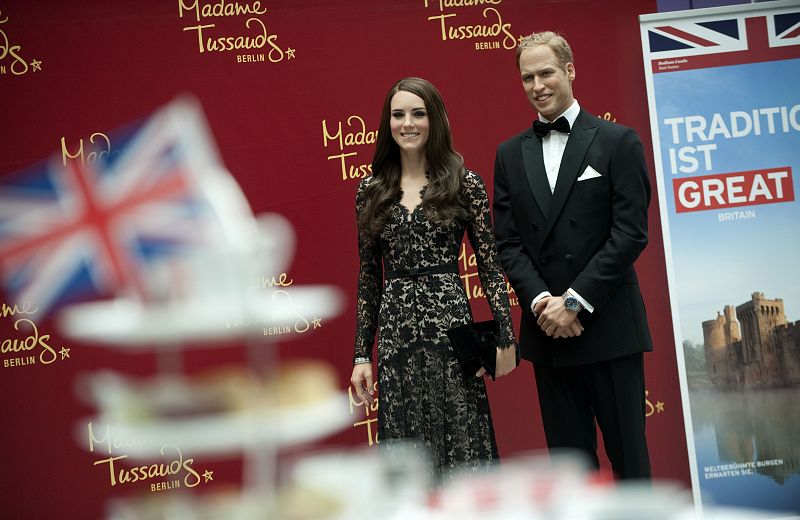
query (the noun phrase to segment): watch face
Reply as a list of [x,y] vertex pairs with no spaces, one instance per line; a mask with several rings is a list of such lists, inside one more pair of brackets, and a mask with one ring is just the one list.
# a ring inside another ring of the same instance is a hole
[[580,304],[576,298],[572,296],[566,296],[564,300],[565,307],[569,310],[578,312],[581,308]]

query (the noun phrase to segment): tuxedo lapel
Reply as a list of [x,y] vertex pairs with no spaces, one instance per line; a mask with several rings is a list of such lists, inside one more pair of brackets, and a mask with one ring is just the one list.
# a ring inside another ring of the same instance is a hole
[[530,187],[537,204],[544,218],[546,218],[550,210],[552,196],[543,159],[542,146],[540,140],[534,136],[531,130],[527,135],[522,136],[521,141],[523,161],[525,173]]
[[564,152],[560,166],[557,180],[550,204],[550,210],[547,214],[545,237],[549,233],[558,217],[580,172],[580,168],[597,131],[597,126],[592,115],[582,109],[570,133]]

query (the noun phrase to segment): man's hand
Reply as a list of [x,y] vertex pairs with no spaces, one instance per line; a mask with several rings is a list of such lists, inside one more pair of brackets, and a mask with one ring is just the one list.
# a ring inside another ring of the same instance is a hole
[[539,317],[544,310],[547,304],[547,300],[552,296],[544,296],[534,305],[533,310],[534,316]]
[[554,338],[563,338],[580,336],[584,329],[580,322],[576,317],[574,321],[565,327],[557,329],[553,335]]
[[534,310],[538,316],[537,323],[547,336],[558,338],[579,336],[584,329],[577,318],[577,312],[568,310],[564,307],[564,303],[561,297],[548,296],[541,299],[534,308]]

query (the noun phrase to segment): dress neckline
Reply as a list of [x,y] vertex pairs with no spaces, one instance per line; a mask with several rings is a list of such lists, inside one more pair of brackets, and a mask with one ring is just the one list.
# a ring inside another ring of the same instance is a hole
[[429,184],[427,183],[421,187],[419,191],[420,201],[419,203],[415,204],[413,208],[410,208],[402,203],[403,193],[404,195],[404,190],[400,187],[397,201],[397,205],[399,206],[406,216],[409,221],[413,216],[420,208],[422,205],[422,199],[426,190]]

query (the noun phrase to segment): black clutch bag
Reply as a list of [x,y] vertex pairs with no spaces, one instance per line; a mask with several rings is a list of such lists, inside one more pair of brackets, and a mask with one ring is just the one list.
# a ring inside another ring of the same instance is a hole
[[[485,368],[487,373],[494,379],[495,377],[498,330],[498,326],[495,320],[471,323],[449,329],[446,333],[450,340],[456,355],[465,371],[474,375],[481,367]],[[519,351],[517,347],[517,365],[519,365]]]

